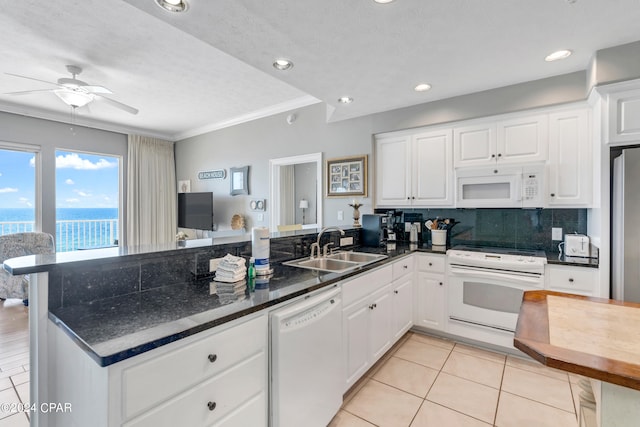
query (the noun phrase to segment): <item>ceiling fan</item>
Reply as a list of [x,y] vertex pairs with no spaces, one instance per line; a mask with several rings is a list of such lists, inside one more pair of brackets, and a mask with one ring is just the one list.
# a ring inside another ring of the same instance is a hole
[[137,114],[139,110],[130,106],[104,96],[104,94],[113,94],[110,90],[105,87],[97,85],[90,85],[76,78],[82,71],[81,67],[73,65],[66,65],[67,70],[72,76],[72,78],[60,78],[55,82],[51,82],[39,79],[21,75],[9,73],[4,73],[11,76],[42,82],[56,86],[56,88],[24,91],[5,93],[8,95],[23,95],[44,92],[52,92],[68,105],[75,109],[82,107],[94,101],[101,101],[132,114]]

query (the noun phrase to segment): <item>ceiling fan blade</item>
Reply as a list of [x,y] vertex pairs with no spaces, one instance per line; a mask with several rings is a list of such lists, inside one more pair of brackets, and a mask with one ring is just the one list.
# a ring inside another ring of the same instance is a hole
[[90,93],[103,94],[111,94],[114,93],[107,88],[102,86],[94,85],[85,85],[80,87],[82,87],[82,88]]
[[56,89],[41,89],[39,90],[33,90],[23,91],[13,92],[3,93],[6,95],[24,95],[36,93],[48,92],[52,92]]
[[64,87],[55,82],[52,82],[39,79],[25,76],[11,73],[6,73],[4,74],[8,75],[21,78],[26,79],[32,80],[40,82],[45,83],[59,87]]
[[99,95],[94,95],[96,100],[103,101],[107,102],[108,103],[117,108],[119,108],[134,115],[138,113],[140,111],[137,109],[132,107],[115,100]]

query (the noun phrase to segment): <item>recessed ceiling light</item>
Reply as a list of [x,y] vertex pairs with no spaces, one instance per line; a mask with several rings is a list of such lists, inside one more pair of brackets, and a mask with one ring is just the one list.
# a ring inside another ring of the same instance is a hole
[[376,3],[383,4],[391,3],[392,2],[396,0],[374,0]]
[[172,12],[183,12],[187,10],[188,4],[183,0],[155,0],[156,4],[165,10]]
[[418,92],[422,92],[431,89],[431,85],[426,83],[422,83],[415,86],[414,90]]
[[352,98],[348,96],[343,96],[338,99],[339,102],[344,104],[348,104],[353,102],[353,98]]
[[568,57],[572,54],[572,51],[568,50],[559,50],[557,51],[552,53],[545,57],[545,61],[549,62],[557,60],[564,59]]
[[291,69],[293,66],[293,62],[287,59],[283,58],[277,58],[273,63],[273,67],[279,70],[283,71]]

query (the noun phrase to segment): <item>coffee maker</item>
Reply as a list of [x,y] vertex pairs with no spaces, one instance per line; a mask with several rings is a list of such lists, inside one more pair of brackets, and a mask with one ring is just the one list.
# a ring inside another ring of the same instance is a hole
[[377,247],[385,245],[388,237],[388,232],[389,218],[387,215],[379,214],[362,214],[362,237],[364,246]]

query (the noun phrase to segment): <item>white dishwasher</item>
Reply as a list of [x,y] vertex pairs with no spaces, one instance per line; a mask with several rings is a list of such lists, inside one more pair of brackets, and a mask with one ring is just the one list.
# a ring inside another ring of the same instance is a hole
[[341,406],[344,383],[344,375],[342,351],[342,342],[341,289],[336,287],[311,296],[274,311],[270,314],[271,334],[271,411],[272,427],[326,427]]

